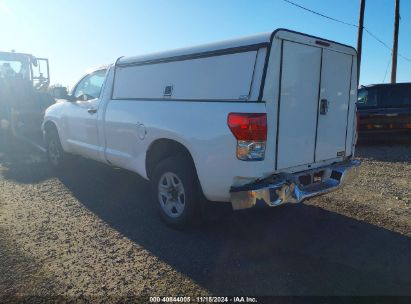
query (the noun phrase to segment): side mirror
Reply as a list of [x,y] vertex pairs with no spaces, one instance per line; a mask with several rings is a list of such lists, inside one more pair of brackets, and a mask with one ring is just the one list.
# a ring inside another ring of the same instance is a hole
[[88,94],[84,93],[83,94],[77,97],[76,100],[81,101],[86,101],[91,100],[96,98]]
[[66,87],[56,87],[52,89],[51,94],[54,99],[68,99],[69,95]]
[[38,62],[36,57],[32,56],[31,59],[32,64],[34,67],[38,67]]

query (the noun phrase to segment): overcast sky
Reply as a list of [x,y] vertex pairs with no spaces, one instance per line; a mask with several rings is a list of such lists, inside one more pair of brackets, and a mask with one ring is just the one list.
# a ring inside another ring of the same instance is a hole
[[[7,51],[14,49],[19,52],[31,53],[36,56],[49,58],[51,67],[51,82],[72,86],[89,68],[111,63],[118,57],[124,55],[135,55],[222,40],[269,31],[281,27],[303,32],[351,45],[356,46],[357,28],[333,22],[297,8],[281,0],[112,0],[0,0],[0,25],[1,31],[0,50]],[[364,32],[364,40],[361,79],[361,84],[379,83],[390,80],[390,51]],[[367,0],[365,19],[365,26],[391,47],[393,32],[394,0]],[[293,0],[294,2],[328,15],[354,24],[358,23],[359,0]],[[401,4],[401,16],[399,46],[399,53],[411,59],[411,0],[403,0]],[[411,82],[411,63],[399,57],[397,82]]]

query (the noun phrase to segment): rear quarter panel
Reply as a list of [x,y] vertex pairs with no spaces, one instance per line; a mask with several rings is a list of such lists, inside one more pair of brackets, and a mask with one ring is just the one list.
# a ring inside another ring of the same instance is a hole
[[[164,138],[174,140],[185,146],[191,153],[204,194],[209,200],[218,201],[229,201],[229,189],[234,184],[249,182],[264,175],[272,173],[272,156],[268,153],[264,161],[247,162],[238,160],[236,156],[236,140],[229,129],[227,123],[227,117],[230,112],[259,113],[266,113],[265,103],[229,102],[193,102],[158,100],[154,101],[134,100],[111,100],[108,104],[105,118],[106,140],[107,144],[106,157],[112,163],[135,172],[147,178],[145,166],[146,152],[155,140]],[[142,124],[147,132],[145,138],[141,140],[141,128]],[[272,150],[268,148],[267,152]]]

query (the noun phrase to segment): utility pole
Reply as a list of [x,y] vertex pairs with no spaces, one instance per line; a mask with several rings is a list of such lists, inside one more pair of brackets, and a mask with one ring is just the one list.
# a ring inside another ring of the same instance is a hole
[[400,9],[400,0],[395,0],[395,10],[394,31],[394,38],[393,42],[392,59],[391,83],[396,83],[397,64],[398,48],[398,39],[399,29]]
[[357,85],[359,85],[360,77],[361,60],[362,48],[363,29],[364,19],[365,4],[365,0],[360,0],[360,10],[358,26],[357,46]]

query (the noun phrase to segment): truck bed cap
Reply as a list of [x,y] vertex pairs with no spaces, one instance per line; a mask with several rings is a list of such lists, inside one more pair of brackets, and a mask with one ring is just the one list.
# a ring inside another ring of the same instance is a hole
[[191,47],[177,49],[173,50],[142,55],[138,56],[124,57],[120,58],[117,62],[117,66],[130,65],[137,65],[153,61],[158,61],[162,59],[167,59],[179,57],[186,57],[199,54],[207,54],[215,52],[226,51],[242,48],[253,48],[255,49],[261,47],[268,46],[272,32],[264,33],[235,39],[217,42]]

